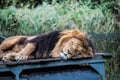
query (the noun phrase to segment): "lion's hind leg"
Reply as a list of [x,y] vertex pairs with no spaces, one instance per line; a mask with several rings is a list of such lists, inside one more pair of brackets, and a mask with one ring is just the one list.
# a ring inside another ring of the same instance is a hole
[[1,44],[0,46],[0,50],[4,51],[5,50],[9,49],[15,46],[15,44],[19,42],[22,38],[26,38],[26,36],[11,36],[13,37],[9,37],[4,40]]
[[18,61],[23,60],[28,60],[26,59],[30,58],[30,54],[34,51],[36,46],[35,45],[34,43],[28,43],[21,51],[16,54],[15,59],[16,60]]

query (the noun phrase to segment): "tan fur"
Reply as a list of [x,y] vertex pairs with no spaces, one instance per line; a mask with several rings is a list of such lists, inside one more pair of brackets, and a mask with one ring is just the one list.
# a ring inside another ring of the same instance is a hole
[[[27,36],[11,36],[13,37],[9,37],[4,40],[1,44],[0,47],[0,51],[4,52],[2,53],[0,55],[0,59],[4,56],[12,52],[17,52],[21,50],[18,48],[18,45],[16,45],[20,40],[21,38],[25,38]],[[5,50],[6,51],[4,51],[4,50]]]
[[83,50],[84,50],[82,41],[79,40],[75,38],[73,38],[67,42],[64,47],[63,50],[64,53],[68,53],[68,51],[71,53],[69,57],[69,58],[80,55]]
[[[58,46],[59,49],[56,48],[55,47],[56,51],[54,52],[52,52],[51,56],[54,57],[59,57],[60,56],[60,52],[63,51],[64,53],[68,53],[68,49],[72,54],[75,54],[75,49],[78,50],[75,48],[79,48],[77,47],[81,48],[82,44],[83,43],[79,42],[81,41],[75,38],[70,38],[72,39],[66,38],[68,39],[65,43],[64,42],[62,46]],[[62,41],[63,41],[63,40],[62,39]],[[78,46],[79,45],[81,46]],[[60,47],[61,48],[59,48],[59,47]],[[71,56],[72,56],[72,55],[71,54]]]
[[12,51],[16,52],[16,53],[22,50],[25,46],[24,44],[18,44],[20,45],[16,44],[12,49]]
[[17,60],[18,59],[23,60],[27,60],[30,54],[34,51],[35,47],[36,46],[32,43],[28,43],[25,47],[25,48],[20,51],[20,52],[15,55],[15,59]]
[[91,47],[88,47],[88,49],[85,49],[82,54],[79,55],[85,57],[89,55],[93,57],[94,59],[94,55],[93,51]]
[[22,38],[26,38],[26,36],[11,36],[13,37],[9,37],[4,40],[1,44],[0,46],[0,50],[6,50],[13,47],[15,44],[16,46],[16,42],[17,44],[21,39]]
[[30,40],[36,37],[37,36],[31,36],[27,37],[27,40]]
[[2,58],[2,57],[7,55],[8,54],[14,52],[11,50],[3,52],[0,54],[0,58]]
[[[10,61],[14,60],[16,53],[11,50],[11,51],[4,52],[3,54],[5,54],[5,55],[3,55],[2,60],[6,62],[10,62]],[[5,53],[6,53],[6,54]]]
[[34,44],[16,44],[23,38],[27,38],[27,40],[30,40],[36,37],[34,36],[29,37],[27,36],[12,36],[14,37],[9,37],[4,40],[0,46],[0,50],[8,50],[6,51],[2,51],[4,52],[0,54],[0,59],[3,58],[3,59],[7,59],[7,61],[12,60],[14,60],[14,58],[20,58],[20,54],[21,56],[22,54],[21,59],[28,59],[29,54],[33,52],[35,47]]

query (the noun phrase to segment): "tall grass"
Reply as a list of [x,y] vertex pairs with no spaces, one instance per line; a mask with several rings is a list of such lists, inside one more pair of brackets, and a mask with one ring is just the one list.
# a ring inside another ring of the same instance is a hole
[[76,28],[76,27],[91,33],[107,33],[114,32],[113,21],[113,17],[110,11],[108,10],[107,10],[103,12],[103,10],[105,7],[103,8],[100,6],[96,8],[92,9],[90,6],[76,2],[71,3],[65,2],[60,4],[58,3],[49,4],[46,2],[45,1],[42,5],[38,6],[35,8],[29,9],[27,6],[22,8],[17,8],[13,6],[11,6],[5,9],[0,9],[0,30],[1,30],[0,34],[8,35],[31,35],[38,34],[49,31],[57,29],[71,29]]

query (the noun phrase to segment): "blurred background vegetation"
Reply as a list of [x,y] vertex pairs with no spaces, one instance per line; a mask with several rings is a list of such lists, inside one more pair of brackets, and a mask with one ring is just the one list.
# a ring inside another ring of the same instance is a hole
[[[102,34],[100,33],[109,34],[120,34],[120,0],[0,0],[0,35],[4,36],[23,35],[36,35],[54,30],[60,29],[64,30],[65,29],[71,29],[78,28],[87,32],[91,34]],[[114,57],[106,62],[106,68],[107,76],[107,80],[119,80],[120,78],[120,38],[116,39],[117,38],[107,39],[107,38],[103,40],[94,40],[93,39],[96,52],[108,52],[113,53]]]

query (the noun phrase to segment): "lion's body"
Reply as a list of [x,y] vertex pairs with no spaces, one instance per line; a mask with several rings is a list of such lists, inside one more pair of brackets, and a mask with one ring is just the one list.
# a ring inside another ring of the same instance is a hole
[[[66,47],[65,45],[70,39],[75,38],[81,41],[82,44],[83,42],[83,45],[87,45],[88,44],[87,37],[86,33],[83,32],[78,30],[65,30],[61,31],[57,30],[59,31],[53,31],[48,33],[37,35],[39,36],[17,36],[9,37],[2,42],[0,46],[0,50],[4,52],[1,55],[0,53],[0,58],[3,58],[4,61],[15,60],[13,59],[18,60],[22,60],[29,59],[29,56],[33,56],[33,58],[46,58],[52,56],[50,57],[55,57],[57,56],[53,54],[60,54],[60,52],[64,49],[62,48]],[[59,55],[58,57],[60,57]]]

